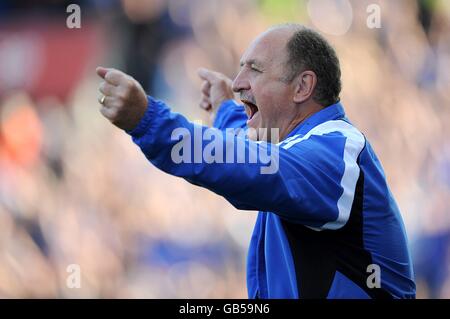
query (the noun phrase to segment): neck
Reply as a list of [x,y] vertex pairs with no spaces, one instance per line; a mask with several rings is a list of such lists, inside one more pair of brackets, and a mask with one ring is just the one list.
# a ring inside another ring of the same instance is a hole
[[298,110],[296,115],[290,121],[284,130],[280,132],[280,141],[284,140],[290,132],[307,119],[314,114],[318,112],[323,109],[323,106],[313,101],[308,101],[307,103],[295,105],[295,108]]

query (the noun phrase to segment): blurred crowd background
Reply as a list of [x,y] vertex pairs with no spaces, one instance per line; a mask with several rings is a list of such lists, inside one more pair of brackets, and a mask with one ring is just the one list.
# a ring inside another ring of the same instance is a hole
[[[321,31],[336,48],[341,61],[343,84],[342,100],[350,118],[366,135],[381,159],[389,182],[404,217],[412,251],[419,298],[450,298],[450,2],[443,0],[313,0],[96,0],[74,1],[42,0],[0,0],[0,298],[65,298],[246,298],[245,259],[256,213],[238,211],[218,196],[163,173],[152,167],[127,135],[113,126],[100,115],[97,99],[99,80],[94,72],[97,65],[118,68],[134,76],[150,94],[169,103],[173,109],[196,121],[207,119],[198,107],[200,82],[196,74],[197,67],[213,68],[232,77],[237,73],[240,56],[253,38],[271,25],[284,22],[299,22]],[[70,29],[66,27],[67,5],[78,3],[81,9],[81,29]],[[68,266],[73,264],[81,266],[81,287],[73,290],[67,286]],[[374,4],[380,9],[381,28],[369,28],[367,22]]]

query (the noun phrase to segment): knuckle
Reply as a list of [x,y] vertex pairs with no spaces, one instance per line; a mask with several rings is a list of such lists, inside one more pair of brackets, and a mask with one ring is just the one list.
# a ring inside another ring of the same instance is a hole
[[102,82],[104,83],[101,83],[99,87],[99,91],[105,94],[106,92],[106,83]]
[[110,112],[110,119],[113,121],[117,121],[119,117],[119,115],[118,117],[119,113],[117,109],[111,109]]
[[134,85],[134,81],[130,78],[129,77],[125,78],[125,79],[123,83],[123,86],[128,89],[132,89]]
[[222,87],[226,86],[226,82],[225,79],[221,78],[220,77],[217,81],[217,85],[221,87]]
[[110,110],[106,107],[102,107],[100,110],[101,114],[106,118],[110,120],[111,120],[111,114]]
[[120,90],[117,94],[117,96],[118,100],[122,102],[127,100],[129,98],[130,92],[129,90],[125,88],[126,89]]
[[116,96],[118,101],[118,103],[122,103],[126,98],[126,94],[123,92],[118,92]]
[[114,71],[111,71],[106,74],[105,79],[109,81],[113,79],[116,74]]
[[115,106],[117,109],[121,109],[125,107],[125,98],[121,98],[119,97],[116,102],[115,105]]

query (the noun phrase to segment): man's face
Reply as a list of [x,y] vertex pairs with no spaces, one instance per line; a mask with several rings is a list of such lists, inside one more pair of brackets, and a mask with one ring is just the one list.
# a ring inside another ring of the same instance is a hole
[[[295,108],[293,102],[293,96],[295,89],[294,85],[287,83],[282,80],[286,75],[286,69],[287,53],[286,44],[292,34],[289,30],[283,29],[275,29],[267,32],[258,37],[249,47],[241,58],[241,68],[233,83],[233,90],[240,93],[240,99],[244,103],[246,112],[248,117],[247,126],[254,129],[268,129],[269,134],[271,128],[278,128],[280,136],[284,135],[286,129],[289,125],[294,115]],[[258,137],[250,135],[250,139],[265,140],[270,137],[260,133]]]

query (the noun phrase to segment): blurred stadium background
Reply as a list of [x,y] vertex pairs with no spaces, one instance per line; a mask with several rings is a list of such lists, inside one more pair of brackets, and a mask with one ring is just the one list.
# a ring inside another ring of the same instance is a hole
[[[404,218],[413,254],[418,298],[450,298],[450,0],[356,0],[352,1],[336,0],[118,0],[52,1],[0,0],[0,298],[38,297],[51,298],[246,298],[245,271],[246,252],[256,213],[238,211],[218,196],[158,171],[149,164],[128,136],[108,123],[98,111],[96,65],[115,67],[131,74],[154,96],[168,101],[173,108],[194,120],[205,120],[205,115],[197,107],[200,83],[195,70],[203,65],[233,77],[237,72],[239,58],[252,38],[273,24],[288,21],[304,23],[321,31],[336,46],[343,72],[343,102],[351,119],[366,134],[380,157]],[[68,29],[66,8],[72,2],[81,6],[81,29]],[[81,289],[69,289],[66,284],[69,264],[78,264],[81,269]],[[369,29],[366,23],[370,3],[381,7],[381,28]]]

